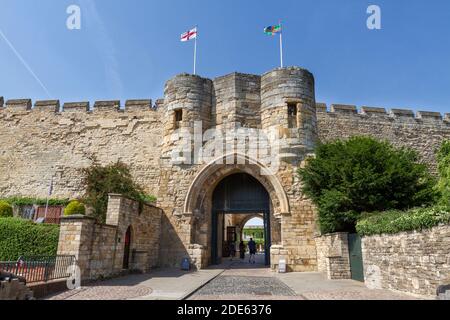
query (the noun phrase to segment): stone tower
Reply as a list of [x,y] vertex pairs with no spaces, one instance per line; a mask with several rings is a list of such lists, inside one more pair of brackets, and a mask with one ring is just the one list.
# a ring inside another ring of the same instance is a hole
[[307,70],[296,67],[289,68],[281,68],[273,70],[263,75],[261,81],[261,121],[263,130],[275,130],[280,138],[284,138],[285,143],[280,149],[280,154],[281,160],[296,164],[303,159],[305,154],[312,152],[317,140],[317,125],[315,99],[315,87],[313,75]]
[[[165,113],[163,121],[164,127],[163,157],[171,157],[171,152],[176,148],[181,148],[177,144],[181,138],[178,141],[173,139],[173,135],[178,129],[181,134],[188,133],[193,137],[195,122],[202,122],[202,133],[211,127],[212,92],[212,81],[195,75],[184,74],[180,74],[167,82],[165,87],[164,98]],[[178,160],[186,164],[190,162],[186,159],[187,155]],[[194,151],[192,142],[191,155],[191,162]]]

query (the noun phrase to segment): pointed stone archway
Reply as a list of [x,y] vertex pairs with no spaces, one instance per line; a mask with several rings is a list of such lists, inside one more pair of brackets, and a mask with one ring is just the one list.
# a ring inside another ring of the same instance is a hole
[[[184,216],[187,217],[190,224],[190,243],[193,245],[199,245],[205,250],[203,259],[208,259],[201,264],[208,265],[212,263],[212,246],[213,240],[212,234],[213,222],[212,218],[213,206],[213,192],[222,180],[231,175],[239,173],[245,173],[257,180],[262,185],[269,195],[269,209],[267,215],[267,222],[271,226],[270,237],[272,240],[272,244],[281,244],[281,217],[289,213],[290,211],[288,199],[283,188],[275,175],[271,174],[270,170],[262,164],[244,155],[238,154],[233,154],[217,159],[204,167],[197,175],[193,181],[190,187],[185,200],[184,211]],[[235,164],[226,164],[227,162]]]
[[[228,175],[238,172],[244,172],[249,174],[258,180],[266,189],[270,196],[275,216],[279,216],[290,213],[289,201],[286,194],[278,178],[271,172],[267,166],[243,154],[237,153],[220,157],[206,165],[197,175],[191,184],[186,197],[184,207],[184,215],[190,215],[195,214],[204,201],[208,190],[212,187],[216,187],[221,180]],[[233,164],[226,164],[228,159],[234,159]]]

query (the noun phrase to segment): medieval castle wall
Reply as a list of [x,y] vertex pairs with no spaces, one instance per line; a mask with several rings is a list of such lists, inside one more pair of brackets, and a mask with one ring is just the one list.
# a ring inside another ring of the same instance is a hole
[[436,171],[436,152],[440,146],[443,140],[450,138],[450,113],[446,113],[443,117],[439,112],[428,112],[420,111],[415,114],[412,110],[404,109],[392,109],[388,111],[384,108],[367,107],[363,106],[359,111],[355,105],[332,105],[329,112],[325,104],[317,104],[317,115],[319,130],[319,140],[323,142],[333,140],[337,138],[346,138],[357,135],[365,135],[389,141],[396,146],[401,147],[408,147],[417,151],[420,157],[420,161],[427,164],[431,170]]
[[[369,135],[388,140],[399,146],[411,147],[419,152],[421,160],[435,170],[436,166],[434,153],[444,138],[450,138],[450,116],[429,112],[420,112],[416,115],[411,111],[395,109],[388,113],[384,109],[363,107],[359,113],[354,106],[332,105],[329,112],[324,104],[316,104],[314,76],[306,70],[299,68],[284,68],[271,71],[261,76],[235,73],[212,80],[185,74],[179,75],[166,83],[164,100],[157,100],[157,108],[152,108],[151,100],[130,100],[121,107],[120,101],[95,102],[92,108],[85,102],[60,105],[59,101],[37,101],[33,108],[30,100],[0,100],[0,197],[16,195],[46,197],[51,177],[55,176],[53,197],[80,197],[83,193],[81,169],[91,165],[94,157],[101,163],[106,164],[120,160],[130,165],[134,177],[148,192],[158,197],[158,206],[163,209],[161,233],[160,262],[162,266],[179,264],[181,258],[189,254],[198,266],[207,266],[211,243],[211,199],[214,188],[224,176],[237,172],[246,172],[254,176],[265,186],[271,197],[272,207],[273,242],[272,263],[276,267],[279,257],[285,257],[292,271],[317,271],[317,257],[314,236],[317,232],[315,209],[311,202],[301,194],[301,182],[295,173],[306,156],[311,153],[318,142],[359,135]],[[286,142],[281,151],[279,169],[273,178],[261,175],[261,165],[237,156],[243,163],[212,165],[207,162],[186,162],[199,156],[194,146],[179,152],[181,137],[175,133],[182,129],[191,134],[195,132],[195,122],[202,122],[201,134],[214,127],[224,131],[239,128],[249,128],[275,131]],[[179,153],[174,164],[174,150]]]

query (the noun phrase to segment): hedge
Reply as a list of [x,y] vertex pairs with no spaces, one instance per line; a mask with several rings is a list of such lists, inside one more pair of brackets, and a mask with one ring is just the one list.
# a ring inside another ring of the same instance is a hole
[[57,252],[59,237],[59,231],[60,229],[58,225],[42,224],[36,224],[31,221],[19,218],[0,218],[0,261],[16,261],[20,256],[45,255],[55,256]]
[[[40,198],[26,197],[9,197],[1,200],[8,202],[11,205],[17,206],[38,205],[42,206],[47,204],[47,199]],[[70,201],[68,200],[70,199],[48,199],[49,206],[67,206]]]
[[370,215],[363,218],[358,222],[356,228],[358,233],[362,236],[366,236],[384,234],[393,234],[406,231],[418,231],[431,228],[441,224],[450,224],[450,211],[448,207],[444,206],[434,206],[436,207],[420,208],[416,208],[405,211],[395,210],[372,213]]

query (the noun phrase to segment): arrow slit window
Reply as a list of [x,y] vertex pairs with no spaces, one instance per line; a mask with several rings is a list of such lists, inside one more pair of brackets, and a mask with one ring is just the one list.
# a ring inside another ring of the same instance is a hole
[[297,121],[297,117],[298,111],[297,104],[293,103],[289,103],[288,106],[288,128],[297,128],[298,126]]
[[182,109],[177,109],[179,110],[175,110],[174,119],[175,123],[175,127],[178,128],[180,128],[180,124],[183,120],[183,113]]

